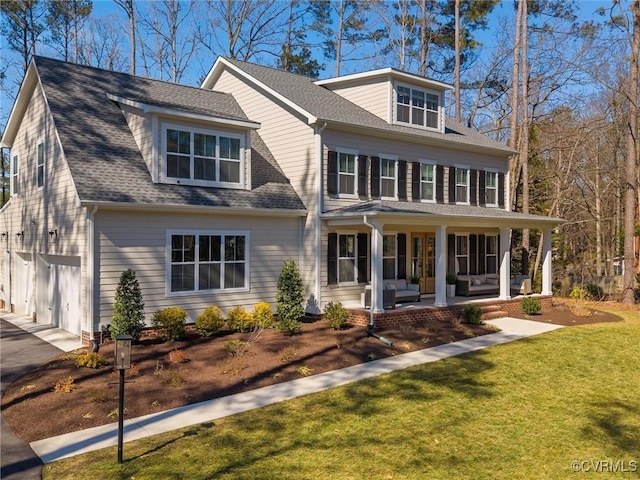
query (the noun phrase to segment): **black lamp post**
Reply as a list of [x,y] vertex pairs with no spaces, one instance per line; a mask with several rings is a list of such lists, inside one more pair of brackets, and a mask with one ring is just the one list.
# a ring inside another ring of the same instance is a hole
[[119,385],[118,427],[118,463],[123,463],[123,429],[124,407],[124,397],[125,369],[131,368],[131,353],[132,337],[129,335],[120,335],[115,337],[115,348],[114,352],[115,362],[115,369],[120,370]]

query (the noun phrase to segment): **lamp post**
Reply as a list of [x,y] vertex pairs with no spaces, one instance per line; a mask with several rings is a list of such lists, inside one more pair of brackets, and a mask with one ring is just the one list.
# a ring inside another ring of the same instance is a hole
[[129,335],[120,335],[115,337],[115,347],[114,351],[115,363],[115,369],[120,371],[119,384],[118,428],[118,463],[123,463],[123,428],[124,406],[124,396],[125,370],[131,368],[131,353],[132,337]]

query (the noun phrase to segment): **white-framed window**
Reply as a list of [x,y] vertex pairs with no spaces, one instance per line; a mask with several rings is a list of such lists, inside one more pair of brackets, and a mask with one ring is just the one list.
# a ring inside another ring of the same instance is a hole
[[11,183],[10,188],[12,196],[18,194],[19,190],[19,159],[17,154],[12,157],[11,168]]
[[468,167],[460,166],[456,166],[455,173],[456,179],[455,177],[456,194],[455,198],[457,203],[466,204],[470,203],[469,195],[470,183],[470,173]]
[[357,247],[356,234],[347,233],[338,235],[338,283],[355,283],[357,280]]
[[353,196],[357,195],[357,184],[356,180],[357,164],[357,152],[345,150],[338,151],[338,192],[340,195]]
[[163,129],[163,146],[164,164],[162,170],[164,178],[168,182],[194,185],[209,186],[241,187],[243,183],[244,161],[244,136],[210,130],[174,125],[165,125]]
[[439,118],[440,98],[440,94],[409,86],[398,84],[396,87],[396,122],[438,130],[440,129]]
[[436,190],[436,164],[429,162],[424,162],[420,164],[420,197],[422,201],[429,202],[433,202],[437,199],[435,198]]
[[488,206],[498,206],[498,171],[485,171],[485,204]]
[[36,180],[38,188],[43,188],[45,181],[45,144],[42,142],[37,145],[37,165]]
[[469,236],[465,234],[466,235],[456,235],[456,255],[457,273],[462,274],[467,274],[469,271]]
[[498,239],[497,235],[485,235],[485,272],[488,274],[493,274],[498,273],[498,265],[497,261],[498,255]]
[[397,158],[386,155],[380,157],[380,189],[382,198],[393,199],[397,199],[397,185],[398,177]]
[[394,234],[390,235],[383,235],[383,279],[395,279],[397,270],[396,268],[397,250],[397,236]]
[[222,290],[238,290],[247,289],[249,284],[249,233],[230,231],[226,232],[216,231],[168,231],[167,236],[167,290],[168,294],[207,292]]

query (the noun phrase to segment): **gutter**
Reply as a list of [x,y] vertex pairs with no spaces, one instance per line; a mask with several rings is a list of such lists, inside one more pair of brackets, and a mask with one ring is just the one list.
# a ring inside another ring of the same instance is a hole
[[256,216],[254,215],[267,216],[276,216],[280,217],[287,216],[296,217],[301,216],[305,216],[309,213],[304,209],[279,209],[257,208],[237,208],[225,206],[214,206],[174,205],[129,203],[119,202],[94,201],[81,201],[80,206],[88,208],[93,207],[99,207],[103,209],[116,210],[126,210],[155,211],[184,213],[188,211],[192,211],[196,213],[211,213],[241,215]]
[[321,278],[322,246],[321,217],[324,207],[324,197],[323,193],[324,189],[323,174],[323,150],[322,133],[328,124],[325,121],[321,128],[316,124],[314,128],[315,131],[316,149],[316,211],[314,217],[315,243],[316,257],[315,255],[316,299],[318,306],[318,310],[321,311]]
[[89,339],[92,345],[94,340],[95,302],[94,300],[95,284],[95,215],[99,209],[97,205],[88,213],[87,220],[87,306],[89,326]]

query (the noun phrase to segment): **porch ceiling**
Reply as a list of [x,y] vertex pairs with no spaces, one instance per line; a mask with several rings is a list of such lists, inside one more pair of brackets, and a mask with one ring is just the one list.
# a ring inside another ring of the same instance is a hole
[[326,212],[321,215],[322,219],[327,221],[329,225],[350,225],[363,223],[365,216],[370,219],[374,218],[383,223],[408,223],[416,225],[438,225],[475,227],[529,228],[538,229],[550,228],[566,221],[560,218],[526,214],[504,210],[497,208],[462,205],[374,200],[344,207]]

